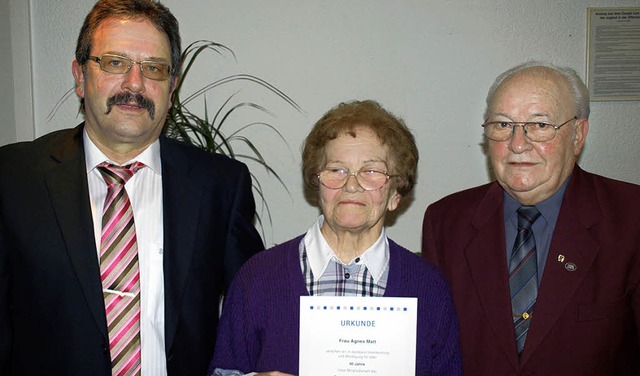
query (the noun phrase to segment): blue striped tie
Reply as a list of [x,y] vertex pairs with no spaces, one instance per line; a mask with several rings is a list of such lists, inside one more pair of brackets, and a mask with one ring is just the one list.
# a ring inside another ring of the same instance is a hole
[[512,308],[518,353],[522,352],[524,345],[538,291],[536,247],[534,235],[531,226],[540,215],[539,211],[533,206],[522,206],[517,210],[518,214],[518,229],[509,265],[509,284],[512,304]]

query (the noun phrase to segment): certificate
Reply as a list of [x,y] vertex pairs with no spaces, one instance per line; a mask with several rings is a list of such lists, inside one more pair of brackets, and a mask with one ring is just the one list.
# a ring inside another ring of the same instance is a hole
[[379,297],[362,297],[302,296],[300,302],[300,331],[299,376],[377,375],[382,376],[392,375],[415,376],[417,315],[417,298]]

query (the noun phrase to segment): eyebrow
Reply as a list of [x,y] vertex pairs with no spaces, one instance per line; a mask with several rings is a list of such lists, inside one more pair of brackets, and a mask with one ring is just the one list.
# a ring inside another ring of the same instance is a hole
[[[363,168],[364,166],[365,168],[367,164],[376,163],[384,164],[386,168],[387,166],[388,168],[388,163],[386,160],[378,159],[372,159],[370,160],[362,161]],[[347,163],[343,161],[339,160],[327,160],[325,164],[325,165],[336,164],[346,165]]]
[[[151,56],[150,57],[146,57],[141,60],[142,61],[151,61],[165,63],[169,63],[170,61],[171,60],[163,57],[159,57]],[[128,58],[132,60],[135,60],[127,54],[122,52],[114,51],[106,51],[108,52],[104,52],[100,55],[108,54],[106,55],[115,55]]]
[[[536,118],[541,117],[545,118],[545,121],[550,121],[550,115],[546,113],[535,113],[531,115],[530,114],[530,118]],[[510,122],[515,122],[511,116],[505,113],[494,113],[493,116],[501,116],[509,119]],[[528,120],[524,122],[537,122],[534,120]]]

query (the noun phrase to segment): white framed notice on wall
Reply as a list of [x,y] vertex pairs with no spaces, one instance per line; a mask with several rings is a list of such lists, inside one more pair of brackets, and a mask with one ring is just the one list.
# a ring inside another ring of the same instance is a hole
[[640,7],[588,7],[587,12],[587,80],[591,101],[640,101]]

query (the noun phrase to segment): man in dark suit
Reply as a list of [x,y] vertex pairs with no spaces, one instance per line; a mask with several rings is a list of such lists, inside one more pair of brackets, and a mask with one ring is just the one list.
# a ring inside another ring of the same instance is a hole
[[213,354],[220,294],[244,261],[264,247],[253,223],[255,208],[249,171],[242,163],[167,139],[161,133],[180,69],[180,39],[177,21],[167,8],[153,0],[101,0],[93,7],[81,30],[72,69],[86,121],[76,128],[51,133],[33,141],[0,147],[0,375],[204,375]]
[[585,85],[573,70],[540,63],[528,63],[511,69],[498,77],[489,92],[484,127],[488,153],[496,181],[445,197],[427,208],[423,225],[423,255],[442,269],[450,281],[460,323],[460,334],[465,373],[471,375],[638,375],[640,356],[638,330],[640,323],[640,187],[585,172],[576,163],[588,131],[589,99]]

